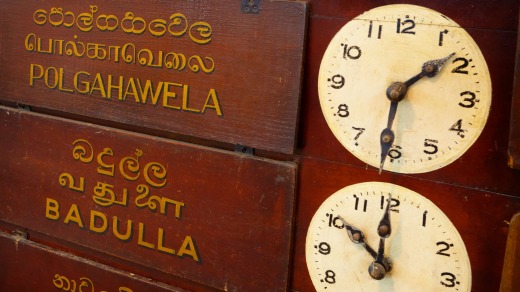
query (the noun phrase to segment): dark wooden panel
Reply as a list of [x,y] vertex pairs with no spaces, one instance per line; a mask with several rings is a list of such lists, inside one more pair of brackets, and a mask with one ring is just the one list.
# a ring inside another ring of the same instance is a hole
[[[509,120],[512,87],[517,36],[516,31],[500,31],[489,29],[467,29],[469,33],[480,47],[485,58],[490,71],[492,83],[492,103],[489,117],[483,132],[476,142],[462,157],[446,167],[429,173],[414,175],[421,178],[506,193],[517,197],[520,192],[520,184],[514,183],[520,181],[520,173],[512,171],[507,166],[508,157],[507,153]],[[301,139],[299,153],[304,156],[317,157],[324,159],[346,163],[361,167],[367,167],[364,163],[349,153],[336,139],[327,125],[320,108],[317,87],[318,72],[323,54],[330,40],[335,34],[349,19],[344,17],[340,18],[328,18],[314,15],[310,17],[309,28],[309,39],[304,90],[306,94],[302,101]],[[450,12],[460,8],[450,3],[444,4],[444,10],[447,16],[452,17]],[[339,10],[350,7],[347,2],[327,1],[332,4]],[[358,8],[354,4],[351,13],[357,15],[363,12],[366,7]],[[368,167],[370,171],[376,172],[376,168]],[[322,6],[326,1],[318,1]]]
[[[273,161],[166,140],[12,109],[0,108],[0,151],[2,158],[0,165],[0,219],[154,269],[223,290],[283,290],[287,287],[291,240],[296,172],[296,164]],[[255,273],[244,273],[244,267],[254,267]]]
[[[302,158],[300,165],[298,212],[296,224],[293,277],[292,286],[295,291],[311,291],[313,286],[308,273],[305,258],[305,241],[308,227],[313,215],[324,200],[333,193],[346,186],[362,182],[375,181],[390,182],[413,190],[428,198],[442,210],[450,219],[458,230],[465,243],[470,259],[473,280],[472,291],[499,291],[504,254],[504,249],[508,233],[508,223],[512,215],[520,209],[520,199],[446,184],[399,175],[385,174],[379,175],[375,172],[369,172],[362,168],[353,167],[343,164],[309,158]],[[366,237],[370,245],[376,246],[379,239],[373,237]]]
[[1,99],[5,102],[14,102],[62,112],[135,126],[285,153],[292,153],[294,149],[301,83],[303,50],[306,27],[307,4],[300,1],[261,1],[258,14],[242,13],[240,1],[231,0],[215,1],[99,1],[66,3],[51,0],[25,2],[23,6],[16,0],[3,1],[0,21],[2,53],[0,57]]
[[13,236],[0,231],[0,261],[2,265],[3,272],[0,278],[0,286],[3,291],[117,291],[125,292],[142,291],[186,291],[177,288],[171,287],[131,273],[126,272],[82,258],[32,242],[19,236]]
[[443,210],[456,226],[465,242],[470,257],[473,274],[473,291],[498,291],[500,285],[506,242],[511,216],[520,209],[520,173],[507,167],[508,155],[508,132],[510,120],[511,102],[517,35],[519,1],[484,1],[407,1],[406,3],[420,5],[440,11],[466,28],[482,50],[492,75],[493,97],[489,120],[481,136],[465,155],[447,167],[427,174],[404,175],[387,173],[377,175],[377,170],[367,166],[345,150],[332,134],[323,117],[318,99],[317,80],[320,63],[329,41],[341,27],[352,18],[366,11],[381,5],[402,3],[402,1],[365,1],[311,0],[304,82],[304,95],[302,100],[299,143],[297,150],[300,170],[293,256],[293,274],[291,287],[293,291],[315,291],[306,268],[305,253],[305,240],[309,224],[314,213],[326,197],[346,186],[365,181],[380,181],[398,184],[420,193],[432,201]]
[[[508,162],[509,166],[516,169],[520,169],[520,36],[517,36],[517,43],[515,61],[514,83],[513,86],[513,97],[511,111],[510,131],[509,136],[509,158]],[[520,27],[520,21],[519,23],[519,29]]]
[[[499,2],[487,0],[473,1],[464,0],[440,1],[417,0],[413,1],[406,1],[406,3],[423,6],[440,12],[455,20],[460,25],[464,27],[475,28],[487,28],[501,30],[515,30],[517,25],[518,17],[518,1],[514,0],[503,0]],[[379,0],[361,1],[327,0],[312,0],[312,15],[318,17],[322,16],[325,17],[354,18],[362,12],[366,11],[378,6],[390,4],[401,4],[405,1],[383,1]]]

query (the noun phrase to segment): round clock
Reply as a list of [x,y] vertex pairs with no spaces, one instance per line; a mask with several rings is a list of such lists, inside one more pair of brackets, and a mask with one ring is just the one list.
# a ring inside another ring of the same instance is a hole
[[333,133],[345,148],[362,161],[377,168],[400,173],[421,173],[436,170],[456,160],[474,143],[484,128],[491,106],[491,83],[488,69],[482,53],[467,32],[451,19],[433,10],[419,6],[401,4],[382,6],[368,11],[348,22],[334,37],[328,46],[321,62],[318,80],[318,88],[321,107],[326,120]]
[[417,193],[403,187],[388,183],[376,182],[366,182],[345,187],[332,195],[324,201],[313,217],[308,230],[306,241],[306,260],[310,276],[317,291],[471,291],[471,267],[465,246],[456,228],[441,210],[429,200]]

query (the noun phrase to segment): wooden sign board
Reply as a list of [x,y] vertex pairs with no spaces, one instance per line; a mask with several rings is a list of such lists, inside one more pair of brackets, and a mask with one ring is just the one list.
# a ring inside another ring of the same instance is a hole
[[19,237],[0,232],[0,261],[2,265],[3,273],[0,279],[0,285],[3,291],[115,291],[126,292],[149,291],[175,291],[180,292],[184,290],[168,286],[164,284],[155,282],[145,278],[125,272],[82,258],[35,243]]
[[301,1],[177,0],[170,1],[152,0],[69,2],[46,0],[21,3],[17,0],[4,0],[0,13],[1,20],[0,91],[2,100],[119,124],[169,133],[185,135],[266,150],[292,154],[294,149],[301,83],[303,51],[306,26],[307,4]]
[[[0,220],[33,230],[157,270],[222,290],[256,291],[266,289],[273,291],[286,289],[288,278],[295,190],[296,165],[176,142],[154,137],[0,107],[0,154]],[[243,273],[244,269],[252,269],[255,273]]]

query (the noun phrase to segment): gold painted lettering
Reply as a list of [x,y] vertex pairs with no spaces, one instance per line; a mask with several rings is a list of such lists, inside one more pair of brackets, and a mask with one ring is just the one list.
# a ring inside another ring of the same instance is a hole
[[104,150],[98,154],[97,159],[99,166],[97,169],[97,173],[109,176],[114,177],[115,171],[115,165],[113,164],[108,164],[104,162],[103,157],[106,156],[113,157],[113,150],[110,148],[104,148]]
[[68,224],[71,221],[75,223],[80,227],[82,228],[84,227],[80,213],[77,205],[76,204],[72,204],[71,208],[70,208],[68,213],[65,219],[64,218],[64,223]]
[[123,97],[119,99],[123,100],[127,100],[126,99],[128,95],[132,95],[137,103],[141,102],[140,101],[137,91],[135,83],[134,78],[130,77],[128,80],[125,92]]
[[170,86],[181,87],[184,85],[178,83],[164,82],[163,89],[163,107],[164,107],[181,110],[180,109],[182,108],[180,106],[176,106],[169,104],[168,100],[169,98],[176,99],[177,99],[177,95],[175,92],[171,92],[170,90]]
[[119,62],[119,58],[120,46],[109,46],[109,53],[108,60],[114,60],[114,62]]
[[108,76],[107,89],[108,94],[108,98],[111,98],[112,96],[112,92],[115,88],[117,91],[118,95],[117,95],[119,100],[123,99],[123,95],[122,90],[124,81],[123,76],[119,76],[119,82],[116,86],[113,81],[113,77],[110,73]]
[[170,254],[175,255],[175,250],[164,246],[164,230],[161,228],[159,228],[158,231],[158,239],[157,250]]
[[119,221],[117,216],[113,216],[113,222],[112,227],[114,235],[119,239],[123,241],[127,241],[131,238],[132,232],[132,228],[133,224],[132,220],[127,220],[127,223],[126,232],[124,235],[121,233],[119,231],[118,224],[119,226]]
[[94,191],[93,199],[95,203],[101,206],[107,207],[116,204],[124,206],[127,206],[128,200],[128,192],[126,188],[123,189],[123,194],[121,200],[119,201],[116,200],[116,194],[112,189],[114,186],[107,183],[97,182],[96,188],[95,186]]
[[[49,67],[45,70],[44,79],[45,83],[47,87],[53,89],[57,87],[59,80],[58,82],[59,75],[58,77],[58,72],[55,67]],[[49,76],[54,77],[53,83],[51,83]]]
[[[34,80],[37,79],[42,79],[44,75],[44,70],[43,66],[36,64],[31,64],[30,67],[30,86],[34,86]],[[38,70],[38,72],[35,71]]]
[[[80,76],[85,76],[88,78],[91,76],[90,73],[83,71],[78,71],[74,76],[74,81],[73,79],[75,89],[80,93],[84,94],[88,94],[90,91],[90,83],[87,81],[82,81],[79,84]],[[79,86],[81,83],[81,87]]]
[[33,33],[31,33],[27,35],[25,39],[25,47],[27,51],[34,51],[36,46],[36,35]]
[[153,105],[156,105],[163,87],[163,81],[159,82],[154,94],[154,88],[151,80],[146,80],[144,87],[144,90],[140,79],[137,79],[137,85],[140,91],[141,101],[143,104],[147,102],[148,95],[150,95],[152,102]]
[[[102,213],[94,210],[91,210],[90,223],[90,230],[96,233],[102,233],[106,231],[108,226],[107,218],[106,218],[105,214]],[[96,226],[96,219],[100,219],[102,223],[102,225],[100,226]]]
[[181,217],[181,208],[184,207],[184,204],[185,203],[173,200],[170,202],[173,203],[175,206],[175,217],[178,219],[182,218]]
[[[167,170],[166,169],[162,164],[155,162],[151,162],[147,164],[146,165],[143,170],[143,174],[145,179],[148,184],[154,187],[159,188],[163,187],[166,183]],[[150,176],[151,172],[155,178],[159,180],[159,182],[155,182]]]
[[39,9],[34,12],[33,17],[34,22],[39,25],[44,25],[47,21],[47,11],[43,9]]
[[193,241],[193,240],[190,236],[186,236],[177,254],[177,256],[183,257],[184,256],[190,256],[193,260],[198,262],[199,258],[196,246]]
[[58,201],[55,200],[50,198],[46,198],[46,213],[45,217],[52,220],[58,220],[60,216],[59,211],[59,205]]
[[139,158],[143,155],[143,151],[139,149],[136,149],[135,154],[136,158],[129,156],[125,157],[120,161],[119,166],[119,170],[121,174],[125,179],[130,181],[134,181],[138,179],[140,175],[140,169]]
[[[215,110],[217,115],[218,116],[222,116],[222,112],[217,93],[215,89],[210,89],[210,92],[209,92],[206,100],[204,105],[202,109],[202,113],[206,113],[205,112],[207,108],[211,108]],[[209,103],[211,102],[212,104]]]
[[98,93],[100,93],[102,97],[107,98],[107,97],[102,77],[100,73],[97,73],[93,82],[92,81],[91,89],[89,93],[92,94],[95,90],[100,92]]
[[60,68],[59,71],[59,75],[58,90],[65,92],[67,92],[72,93],[73,91],[72,89],[68,89],[63,87],[64,72],[63,68]]
[[72,143],[74,147],[72,153],[74,159],[86,163],[90,163],[93,159],[94,151],[92,145],[87,140],[83,139],[77,139]]
[[201,112],[197,109],[189,108],[188,102],[189,104],[189,86],[187,85],[183,85],[183,91],[182,106],[182,110],[189,111],[197,113]]
[[69,173],[62,173],[59,177],[59,182],[62,187],[66,187],[66,186],[70,189],[79,192],[83,192],[85,188],[84,186],[85,182],[84,178],[80,177],[79,181],[79,185],[76,186],[74,177]]
[[42,40],[41,38],[37,38],[37,47],[36,51],[39,53],[51,54],[53,50],[51,49],[53,48],[52,43],[52,39],[49,39],[47,43],[48,43],[47,48],[47,50],[45,50],[42,46]]
[[208,43],[211,41],[212,29],[209,23],[203,22],[195,22],[190,26],[189,33],[191,40],[198,44],[203,45]]
[[139,226],[138,231],[139,235],[138,236],[138,245],[140,245],[147,248],[154,249],[156,249],[155,248],[154,244],[146,242],[144,239],[145,232],[145,228],[144,223],[139,222]]

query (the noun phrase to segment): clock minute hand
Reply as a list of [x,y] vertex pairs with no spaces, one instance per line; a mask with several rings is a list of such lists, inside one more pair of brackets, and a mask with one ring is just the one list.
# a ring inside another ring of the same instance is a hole
[[380,237],[380,240],[376,259],[369,267],[369,273],[371,277],[377,280],[383,279],[385,277],[386,273],[390,271],[392,267],[391,263],[385,261],[384,253],[385,249],[385,239],[391,235],[392,227],[391,229],[390,215],[391,193],[389,196],[386,208],[382,218],[378,226],[377,232]]
[[455,53],[452,53],[444,58],[426,61],[421,68],[421,72],[404,82],[394,82],[387,88],[386,93],[387,98],[391,101],[387,124],[387,127],[382,131],[380,136],[381,152],[381,158],[379,170],[379,175],[382,172],[383,166],[389,151],[392,146],[395,139],[395,134],[391,129],[397,111],[398,103],[405,98],[409,87],[425,76],[429,78],[436,76],[441,70],[444,65]]

